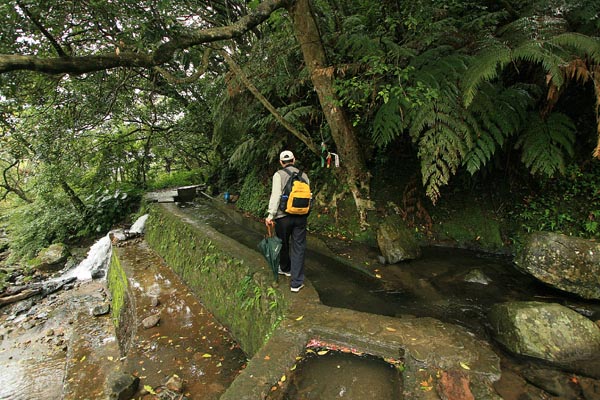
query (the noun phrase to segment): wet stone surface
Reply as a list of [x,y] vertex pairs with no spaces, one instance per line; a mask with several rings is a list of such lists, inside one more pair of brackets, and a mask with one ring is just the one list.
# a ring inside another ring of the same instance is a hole
[[[88,311],[88,307],[104,301],[105,295],[101,284],[91,283],[83,285],[78,285],[72,290],[58,292],[45,298],[33,298],[33,306],[23,313],[15,313],[20,307],[19,303],[0,309],[0,330],[1,334],[0,349],[0,399],[63,399],[63,383],[67,380],[67,366],[69,361],[70,341],[76,326],[76,316],[79,311]],[[94,383],[88,385],[89,391],[93,390]]]
[[[29,308],[18,303],[0,308],[0,399],[23,400],[37,399],[52,400],[98,399],[107,398],[112,375],[129,375],[139,378],[139,388],[134,398],[147,400],[167,398],[188,399],[218,399],[245,366],[246,358],[229,333],[204,307],[164,262],[139,239],[114,249],[119,252],[123,266],[128,272],[137,307],[130,323],[136,325],[127,331],[135,333],[129,344],[129,352],[123,357],[120,352],[110,314],[94,316],[92,311],[109,303],[105,281],[80,281],[70,290],[63,290],[45,298],[33,299],[33,305]],[[160,315],[160,321],[154,326],[144,329],[141,320],[149,315]]]
[[[140,378],[140,394],[144,400],[157,398],[151,393],[172,390],[167,383],[177,376],[181,381],[181,392],[187,399],[218,399],[245,365],[246,359],[245,355],[231,337],[227,329],[218,323],[174,272],[164,264],[163,260],[141,240],[135,244],[116,248],[122,265],[128,276],[131,289],[135,297],[138,326],[131,346],[125,360],[125,369]],[[148,328],[142,326],[141,321],[153,316],[160,316],[158,323]]]

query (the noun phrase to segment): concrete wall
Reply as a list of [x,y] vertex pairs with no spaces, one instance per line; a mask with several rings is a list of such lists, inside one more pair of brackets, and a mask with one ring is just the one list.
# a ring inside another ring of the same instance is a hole
[[236,242],[211,228],[180,213],[175,204],[155,204],[150,207],[150,215],[146,225],[145,237],[150,246],[161,255],[172,269],[176,271],[220,322],[228,327],[232,334],[249,357],[253,356],[268,339],[283,317],[288,306],[288,302],[281,292],[273,287],[274,282],[272,274],[266,266],[266,260],[257,252],[243,248]]

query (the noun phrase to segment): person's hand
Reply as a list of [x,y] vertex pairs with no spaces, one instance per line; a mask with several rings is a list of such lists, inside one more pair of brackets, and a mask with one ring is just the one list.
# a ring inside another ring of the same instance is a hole
[[270,226],[274,225],[274,221],[270,218],[268,216],[265,220],[265,224],[266,226]]

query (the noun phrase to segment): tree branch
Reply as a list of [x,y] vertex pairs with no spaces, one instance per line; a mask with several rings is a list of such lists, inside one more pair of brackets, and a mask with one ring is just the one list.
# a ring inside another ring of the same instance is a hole
[[275,118],[279,123],[291,133],[303,142],[314,154],[319,155],[320,151],[312,139],[298,130],[283,117],[278,111],[260,92],[250,81],[242,70],[229,55],[226,51],[220,51],[219,53],[224,57],[229,67],[242,82],[246,87],[264,106]]
[[16,194],[20,198],[24,201],[28,203],[33,203],[28,197],[24,191],[17,186],[12,186],[9,181],[8,176],[8,171],[15,166],[20,162],[16,159],[12,164],[8,166],[4,169],[2,174],[4,183],[0,185],[0,187],[6,191],[2,197],[2,200],[5,199],[7,195],[11,192]]
[[186,84],[195,82],[198,79],[207,71],[209,64],[211,49],[207,48],[204,52],[202,62],[202,64],[195,73],[188,77],[183,78],[179,78],[174,76],[164,69],[158,66],[153,68],[158,72],[164,77],[166,81],[172,84]]
[[199,45],[238,37],[262,23],[275,11],[286,6],[295,0],[263,0],[254,11],[230,25],[216,28],[201,29],[185,36],[174,38],[170,41],[159,46],[155,52],[145,54],[126,51],[77,57],[41,58],[34,56],[30,56],[6,54],[0,54],[0,74],[15,71],[32,71],[51,74],[60,74],[65,73],[80,74],[110,69],[120,67],[134,67],[151,68],[165,63],[171,60],[177,51]]
[[23,12],[38,28],[41,32],[50,42],[55,49],[57,53],[60,57],[66,57],[67,55],[60,45],[55,39],[45,28],[34,15],[30,12],[28,8],[23,5],[21,1],[17,1],[17,5],[20,7]]

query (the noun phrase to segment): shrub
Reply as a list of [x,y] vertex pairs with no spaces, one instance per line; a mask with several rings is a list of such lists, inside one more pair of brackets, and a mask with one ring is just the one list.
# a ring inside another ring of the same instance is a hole
[[560,178],[543,180],[540,183],[540,189],[536,192],[542,195],[526,195],[513,214],[519,222],[521,227],[525,232],[540,231],[549,231],[584,237],[595,238],[600,237],[600,199],[598,195],[600,191],[600,165],[595,161],[587,171],[576,165],[569,166],[566,174]]
[[153,190],[198,184],[204,182],[204,176],[201,170],[196,169],[194,170],[189,170],[177,171],[169,173],[161,173],[149,183],[149,188]]
[[265,216],[270,194],[270,189],[262,183],[255,173],[247,175],[243,183],[239,198],[237,202],[237,207],[241,210],[256,216],[261,217]]

